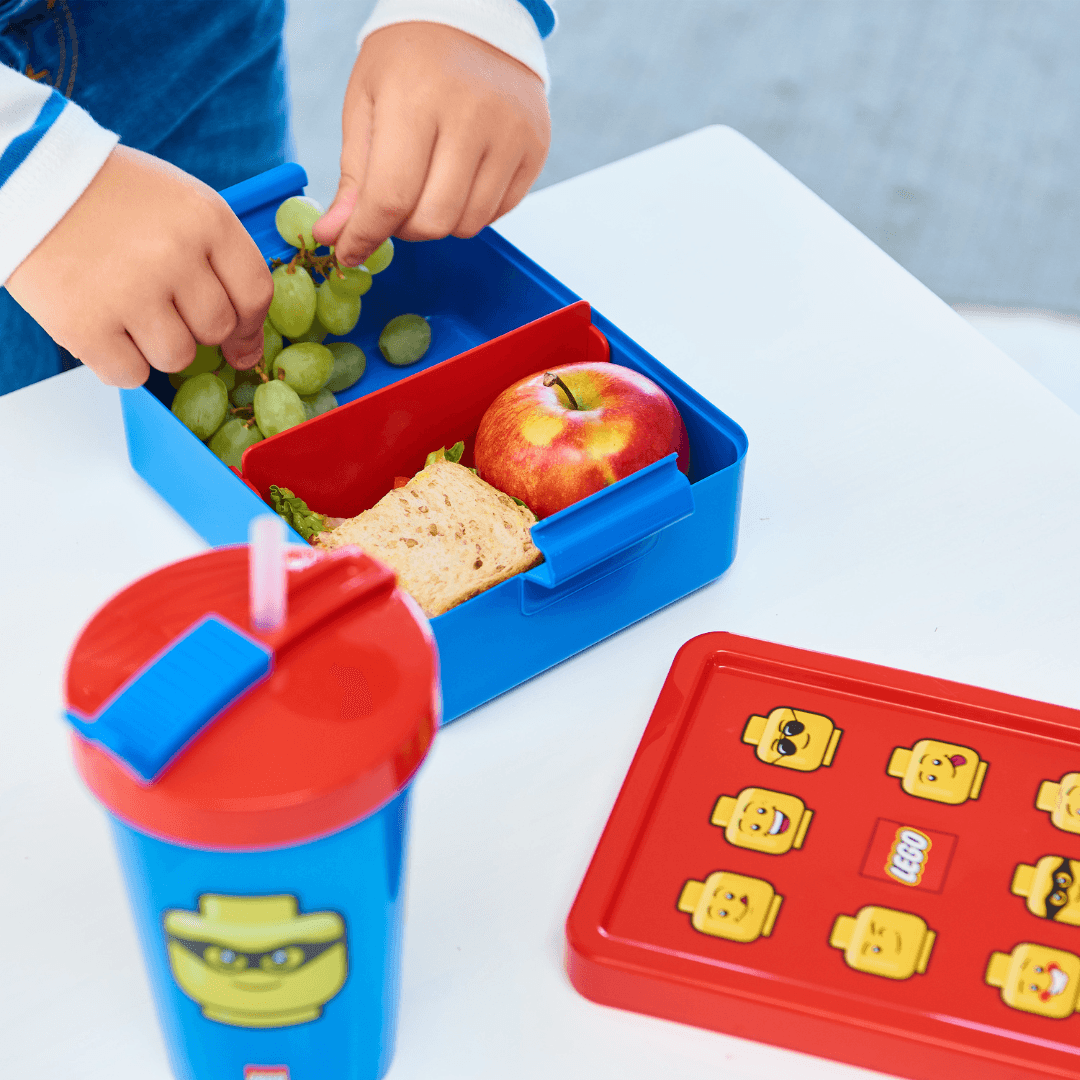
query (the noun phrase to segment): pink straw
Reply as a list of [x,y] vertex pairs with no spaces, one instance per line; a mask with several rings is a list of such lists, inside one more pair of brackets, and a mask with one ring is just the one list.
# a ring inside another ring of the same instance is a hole
[[286,576],[284,530],[281,518],[276,514],[259,515],[251,521],[249,531],[249,595],[251,626],[264,631],[275,631],[281,627],[286,618]]

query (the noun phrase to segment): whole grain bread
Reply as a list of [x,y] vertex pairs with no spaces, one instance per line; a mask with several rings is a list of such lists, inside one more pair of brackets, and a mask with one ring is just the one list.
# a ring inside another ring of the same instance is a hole
[[533,514],[459,464],[437,459],[404,485],[389,492],[370,509],[313,538],[315,545],[327,549],[354,544],[397,571],[400,585],[414,597],[428,616],[439,615],[473,596],[542,561],[542,556],[531,540],[530,527],[537,520]]

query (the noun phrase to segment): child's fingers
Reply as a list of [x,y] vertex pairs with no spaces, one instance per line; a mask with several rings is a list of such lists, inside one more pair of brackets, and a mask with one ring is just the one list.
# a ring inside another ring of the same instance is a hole
[[129,388],[141,386],[149,375],[150,367],[145,358],[126,333],[112,334],[106,339],[80,351],[79,359],[96,374],[105,385]]
[[235,315],[235,323],[225,336],[209,343],[222,343],[226,340],[245,340],[260,332],[273,296],[273,282],[270,271],[251,235],[229,211],[229,225],[211,249],[209,257],[210,267],[227,296]]
[[196,352],[196,342],[187,324],[172,304],[161,304],[137,311],[130,316],[127,322],[126,330],[136,349],[151,367],[170,373],[182,370],[194,360]]
[[460,217],[450,231],[459,238],[471,238],[496,218],[521,163],[520,153],[515,146],[509,149],[501,148],[490,151],[483,161],[471,188],[466,205]]
[[343,137],[339,184],[334,200],[326,213],[316,222],[312,234],[320,244],[333,245],[354,210],[362,179],[366,173],[370,150],[373,104],[369,95],[361,87],[354,91],[351,86],[343,114]]
[[198,273],[186,275],[178,284],[174,296],[175,307],[196,341],[206,345],[218,345],[233,335],[238,325],[238,315],[225,288],[207,262]]
[[347,265],[358,265],[388,236],[393,235],[414,210],[424,187],[436,138],[436,128],[433,116],[418,113],[403,101],[376,108],[367,167],[355,206],[335,244],[336,257]]
[[538,162],[531,156],[527,156],[519,166],[509,185],[500,205],[492,220],[496,220],[515,207],[525,196],[538,175],[543,163],[542,159]]
[[483,164],[487,148],[483,139],[462,131],[454,132],[440,131],[437,137],[423,188],[416,205],[409,217],[398,226],[394,234],[406,240],[425,240],[439,238],[449,235],[465,211],[470,191]]
[[236,370],[247,370],[255,366],[262,358],[263,354],[264,340],[261,325],[258,332],[246,338],[238,338],[234,336],[221,343],[221,350],[227,362]]

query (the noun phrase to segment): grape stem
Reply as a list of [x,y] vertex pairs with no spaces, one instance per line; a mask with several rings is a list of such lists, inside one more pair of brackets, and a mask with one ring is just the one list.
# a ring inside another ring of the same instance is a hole
[[578,411],[580,407],[566,383],[556,374],[552,372],[547,372],[543,377],[543,385],[549,387],[556,385],[562,389],[569,401],[571,408]]
[[334,273],[343,280],[345,276],[333,250],[325,255],[318,255],[312,250],[307,249],[302,236],[298,234],[300,244],[299,249],[293,257],[287,263],[282,259],[273,259],[270,264],[271,271],[281,266],[286,266],[286,272],[290,274],[295,273],[297,268],[302,267],[310,271],[315,270],[323,279],[327,279]]

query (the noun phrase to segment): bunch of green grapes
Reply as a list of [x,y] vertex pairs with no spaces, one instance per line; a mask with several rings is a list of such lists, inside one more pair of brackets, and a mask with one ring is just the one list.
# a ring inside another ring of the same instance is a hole
[[227,464],[239,468],[243,451],[249,446],[337,406],[335,394],[352,386],[365,372],[366,358],[361,348],[349,342],[333,342],[327,345],[306,341],[285,347],[279,333],[267,322],[264,326],[264,359],[257,367],[240,373],[225,363],[218,347],[198,346],[196,360],[183,371],[169,378],[177,388],[172,407],[173,413]]
[[329,333],[339,338],[351,332],[359,320],[362,296],[371,288],[372,277],[390,265],[394,252],[392,240],[388,239],[370,256],[365,265],[353,268],[341,266],[332,247],[328,254],[318,255],[312,230],[324,209],[314,200],[300,195],[288,198],[278,207],[274,223],[283,239],[299,251],[289,262],[275,266],[273,270],[274,291],[268,317],[274,328],[292,343],[321,343]]
[[[342,267],[332,249],[320,256],[311,230],[324,211],[315,200],[295,195],[279,205],[274,221],[281,237],[298,250],[291,261],[272,263],[273,297],[263,328],[263,356],[258,366],[240,373],[225,363],[219,348],[199,345],[194,363],[169,379],[176,391],[171,411],[227,464],[239,468],[243,451],[250,445],[336,407],[336,395],[352,386],[366,371],[366,355],[354,343],[339,341],[323,344],[329,334],[340,337],[352,332],[359,320],[362,296],[371,288],[373,276],[389,266],[395,250],[389,238],[360,267]],[[383,357],[396,367],[415,363],[426,353],[431,337],[430,325],[420,315],[408,314],[391,319],[380,335],[379,344]]]
[[[393,240],[387,239],[369,256],[364,265],[353,268],[340,265],[332,247],[326,255],[318,256],[312,230],[323,211],[318,203],[307,197],[295,196],[284,201],[276,212],[275,223],[281,237],[299,250],[293,260],[274,267],[274,297],[270,307],[269,320],[278,332],[292,342],[322,343],[328,334],[340,337],[352,332],[359,320],[362,296],[371,288],[373,276],[389,267],[394,254]],[[430,326],[421,315],[406,314],[390,319],[379,338],[380,350],[387,361],[397,367],[416,363],[426,352],[431,338]],[[322,279],[317,285],[313,273]]]

